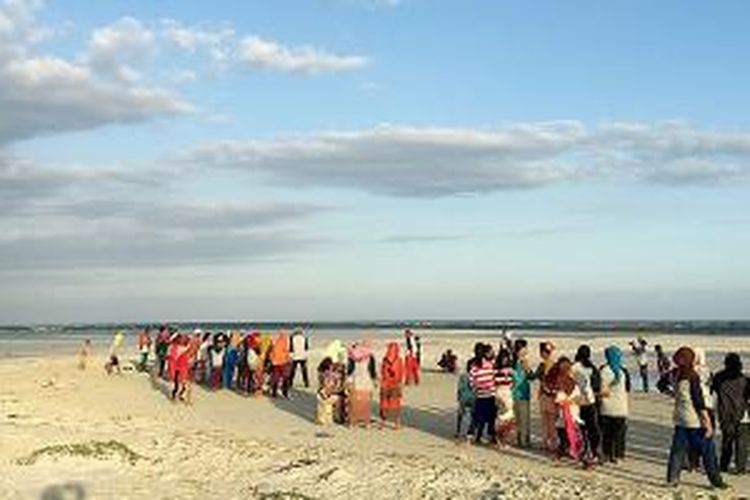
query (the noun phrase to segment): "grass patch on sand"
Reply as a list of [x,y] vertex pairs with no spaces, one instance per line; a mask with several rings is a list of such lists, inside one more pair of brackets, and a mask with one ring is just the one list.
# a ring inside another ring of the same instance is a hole
[[108,441],[90,441],[82,443],[64,444],[47,446],[34,451],[29,455],[15,461],[19,465],[34,465],[40,458],[47,457],[59,457],[64,456],[89,458],[98,460],[102,460],[114,457],[118,457],[132,465],[141,459],[147,458],[137,453],[121,442],[114,440]]

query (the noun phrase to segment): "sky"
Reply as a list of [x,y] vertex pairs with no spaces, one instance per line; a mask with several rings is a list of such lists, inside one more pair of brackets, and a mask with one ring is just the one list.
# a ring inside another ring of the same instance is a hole
[[200,1],[196,0],[0,0],[0,323],[32,323],[155,320],[558,319],[748,319],[750,296],[750,64],[749,4],[743,0],[716,2],[689,1],[351,0]]

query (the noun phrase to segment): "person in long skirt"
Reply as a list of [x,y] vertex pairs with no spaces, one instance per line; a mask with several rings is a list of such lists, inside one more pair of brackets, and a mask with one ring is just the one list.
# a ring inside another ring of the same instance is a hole
[[289,394],[291,366],[290,341],[287,331],[281,330],[270,352],[271,370],[271,396],[276,398],[280,387],[283,397],[288,398]]
[[368,428],[371,422],[371,413],[372,393],[376,384],[377,374],[371,343],[367,340],[351,345],[348,354],[348,367],[347,371],[349,388],[348,395],[349,408],[348,415],[348,422],[350,426],[363,424]]
[[381,365],[380,392],[380,413],[381,421],[384,425],[388,420],[392,420],[397,430],[401,425],[401,411],[403,391],[404,371],[404,362],[400,355],[398,343],[392,342],[387,345],[387,350]]

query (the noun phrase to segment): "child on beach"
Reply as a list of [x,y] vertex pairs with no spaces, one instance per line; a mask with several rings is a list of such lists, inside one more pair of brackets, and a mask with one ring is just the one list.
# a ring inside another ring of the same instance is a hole
[[[473,417],[475,397],[474,392],[471,386],[469,374],[471,367],[471,360],[467,365],[466,370],[459,375],[457,386],[457,400],[458,404],[457,415],[456,432],[455,437],[457,440],[462,438],[467,439],[473,434]],[[466,432],[462,433],[465,424]]]
[[91,356],[91,343],[90,339],[86,339],[83,343],[79,351],[78,367],[80,370],[84,370],[87,368],[88,360]]
[[511,445],[511,436],[515,433],[516,425],[514,414],[513,395],[513,378],[514,374],[513,365],[513,358],[510,352],[506,348],[502,348],[498,354],[495,365],[496,375],[496,395],[497,415],[495,425],[495,431],[499,445]]

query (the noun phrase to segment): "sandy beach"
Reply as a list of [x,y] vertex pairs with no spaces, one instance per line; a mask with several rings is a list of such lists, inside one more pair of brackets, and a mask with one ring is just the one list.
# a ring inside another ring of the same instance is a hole
[[[75,354],[1,360],[0,371],[0,498],[197,498],[523,498],[740,498],[750,496],[750,476],[724,476],[733,488],[725,492],[710,491],[705,475],[685,472],[679,489],[665,489],[666,457],[671,436],[671,400],[658,394],[633,393],[628,435],[628,459],[622,463],[586,471],[568,461],[553,462],[538,450],[538,432],[533,438],[537,449],[529,451],[475,447],[454,442],[456,377],[431,370],[442,350],[451,346],[464,361],[475,341],[495,338],[445,334],[425,336],[425,358],[422,385],[407,388],[405,396],[404,429],[349,429],[339,426],[321,427],[314,425],[315,401],[313,389],[294,388],[290,400],[245,397],[228,391],[212,393],[196,387],[193,406],[168,401],[166,382],[152,380],[148,374],[127,370],[121,375],[107,376],[102,368],[104,348],[99,349],[86,371],[77,370]],[[750,360],[750,340],[742,338],[665,336],[648,340],[662,343],[669,352],[679,345],[699,343],[711,353],[738,351]],[[586,338],[599,358],[603,347],[615,342],[623,346],[628,339]],[[559,352],[568,353],[583,340],[579,338],[557,338]],[[313,367],[327,339],[313,339]],[[134,338],[129,336],[126,359],[135,359]],[[376,338],[378,359],[382,356],[385,338]]]

